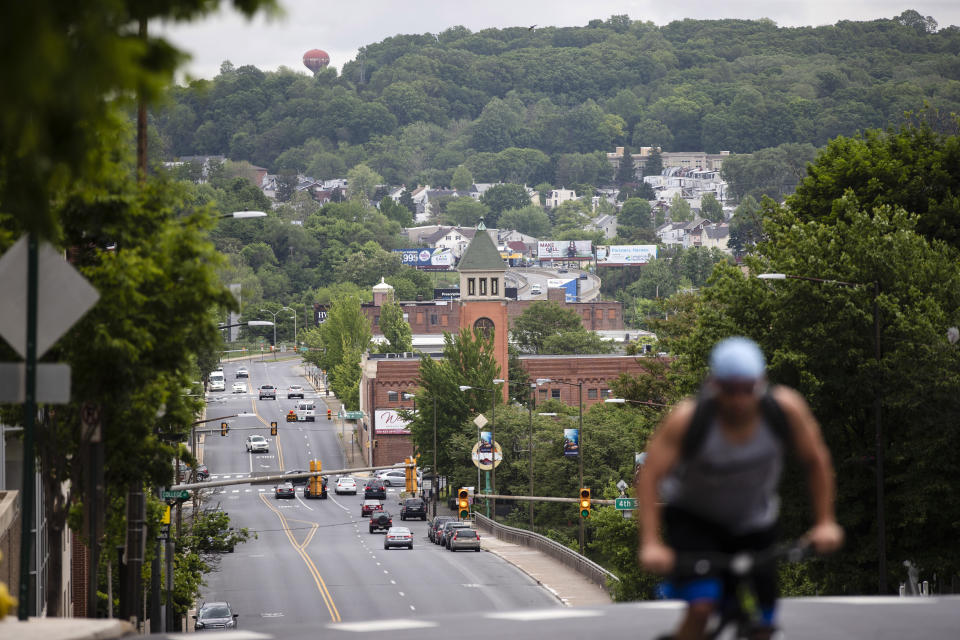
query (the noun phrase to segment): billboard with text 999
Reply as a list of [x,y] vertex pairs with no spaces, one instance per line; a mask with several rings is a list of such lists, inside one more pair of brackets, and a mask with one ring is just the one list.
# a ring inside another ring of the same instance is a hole
[[395,249],[393,252],[401,254],[401,260],[404,265],[420,269],[429,270],[447,270],[452,268],[454,263],[453,253],[448,249],[420,248],[418,249]]

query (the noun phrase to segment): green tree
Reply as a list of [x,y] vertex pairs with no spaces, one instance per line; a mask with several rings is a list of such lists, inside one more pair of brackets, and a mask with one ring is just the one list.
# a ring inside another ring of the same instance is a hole
[[477,201],[470,197],[459,197],[450,201],[447,205],[444,219],[451,224],[466,227],[475,227],[481,219],[487,221],[490,216],[490,211],[487,205]]
[[494,185],[485,191],[480,201],[490,209],[489,219],[485,221],[488,228],[496,228],[499,223],[499,218],[502,213],[510,209],[519,209],[531,204],[531,200],[524,186],[510,183]]
[[[324,350],[323,354],[318,360],[321,368],[326,371],[332,388],[338,397],[346,404],[354,398],[354,388],[360,377],[359,364],[360,358],[369,346],[372,336],[370,322],[362,312],[360,299],[354,296],[344,295],[334,299],[331,303],[326,320],[319,326],[319,341]],[[312,340],[312,336],[306,336],[307,341]]]
[[379,353],[401,353],[413,351],[411,326],[404,318],[403,309],[398,303],[388,299],[381,306],[379,324],[386,342],[379,344]]
[[474,179],[470,171],[463,165],[459,165],[454,171],[453,176],[450,183],[452,188],[458,191],[464,192],[468,192],[474,183]]
[[498,227],[504,229],[512,229],[537,238],[548,237],[551,230],[551,223],[548,214],[540,207],[536,205],[528,205],[519,209],[509,209],[500,216]]
[[741,257],[746,253],[763,238],[762,219],[762,211],[760,206],[753,197],[748,195],[742,201],[735,211],[730,221],[728,245],[736,257]]
[[625,201],[618,216],[618,226],[622,225],[644,229],[653,229],[653,224],[652,211],[649,202],[643,199],[634,197]]
[[845,209],[835,209],[833,202],[850,191],[867,210],[886,205],[902,208],[918,215],[918,231],[931,239],[940,239],[960,248],[960,173],[953,169],[960,157],[960,136],[937,133],[929,123],[922,122],[884,131],[871,130],[852,138],[841,137],[831,141],[808,170],[808,175],[787,202],[792,209],[802,214],[803,219],[821,219],[827,222],[837,221]]
[[663,170],[663,166],[662,155],[660,149],[659,144],[654,145],[654,146],[646,160],[643,171],[644,175],[660,175]]
[[294,171],[285,171],[277,175],[276,196],[277,202],[286,203],[291,199],[296,191],[299,180],[297,173]]
[[633,158],[629,147],[623,147],[623,154],[616,174],[615,181],[617,185],[622,186],[636,182],[635,167]]
[[704,218],[713,222],[722,222],[724,219],[723,209],[721,204],[712,193],[707,193],[702,196],[701,200],[700,215]]
[[564,334],[584,329],[579,314],[552,301],[535,301],[522,312],[512,323],[511,332],[512,338],[519,351],[529,353],[542,353],[546,339],[554,334]]
[[405,187],[400,196],[399,200],[399,204],[407,208],[413,216],[417,211],[415,203],[412,196],[412,191],[410,187]]
[[[902,562],[909,558],[924,568],[935,566],[947,576],[959,571],[948,524],[959,516],[960,502],[927,480],[931,477],[950,477],[953,460],[936,453],[951,450],[959,444],[957,431],[943,428],[942,416],[960,410],[960,399],[955,392],[960,352],[947,344],[945,330],[960,311],[960,277],[954,250],[941,242],[930,241],[917,231],[919,217],[885,207],[865,211],[852,193],[834,203],[836,223],[801,219],[794,211],[771,203],[764,227],[769,238],[744,260],[752,273],[774,271],[796,275],[866,283],[852,288],[792,280],[775,284],[747,277],[735,266],[719,266],[701,296],[694,332],[675,343],[689,390],[704,371],[709,346],[722,336],[741,334],[757,339],[767,355],[771,380],[797,387],[809,400],[837,464],[837,514],[847,533],[849,551],[832,562],[830,571],[811,565],[811,577],[822,593],[870,592],[876,588],[876,534],[874,472],[870,461],[874,451],[873,404],[877,392],[881,398],[884,428],[883,445],[888,453],[885,481],[889,580],[895,584]],[[796,535],[809,525],[802,476],[792,475],[784,486],[784,534]],[[873,281],[879,282],[878,305],[882,359],[873,358]]]
[[361,198],[363,202],[368,202],[376,190],[377,186],[383,182],[383,177],[364,164],[358,164],[348,172],[347,177],[350,192],[355,197]]
[[379,207],[380,212],[389,219],[398,223],[404,228],[412,226],[413,222],[413,215],[408,208],[396,202],[391,197],[385,197],[380,200]]
[[582,328],[546,336],[543,340],[541,349],[539,353],[560,355],[565,354],[595,354],[612,353],[615,349],[614,341],[604,339],[596,333]]
[[682,197],[678,192],[673,197],[670,203],[669,214],[671,221],[676,222],[690,221],[694,219],[692,209],[688,201]]

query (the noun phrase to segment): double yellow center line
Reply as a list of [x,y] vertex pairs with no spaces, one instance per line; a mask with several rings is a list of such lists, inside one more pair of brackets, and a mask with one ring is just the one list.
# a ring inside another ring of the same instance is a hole
[[271,504],[265,493],[261,493],[260,498],[268,508],[276,514],[289,541],[305,563],[312,576],[331,617],[331,622],[340,622],[341,618],[323,579],[315,564],[306,551],[307,546],[314,536],[319,526],[317,523],[297,520],[292,521],[310,525],[311,529],[301,544],[297,542],[289,525],[287,518],[276,508]]
[[[284,471],[284,465],[282,449],[280,442],[279,434],[275,439],[278,458],[278,466],[280,471]],[[256,401],[255,399],[251,398],[252,408],[253,413],[263,425],[269,428],[271,424],[258,413]]]

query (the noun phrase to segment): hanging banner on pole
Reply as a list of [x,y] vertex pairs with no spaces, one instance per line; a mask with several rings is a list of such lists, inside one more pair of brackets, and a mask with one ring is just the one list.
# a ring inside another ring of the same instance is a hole
[[564,456],[575,458],[579,455],[579,429],[575,428],[564,428]]
[[471,455],[473,463],[481,470],[488,471],[497,466],[502,462],[502,450],[499,444],[492,441],[492,432],[480,432],[480,440],[473,448]]

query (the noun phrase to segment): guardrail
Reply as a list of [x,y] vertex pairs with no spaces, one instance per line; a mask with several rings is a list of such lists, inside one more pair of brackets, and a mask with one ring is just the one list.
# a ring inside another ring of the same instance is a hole
[[562,544],[537,533],[497,523],[479,513],[473,512],[470,517],[482,528],[489,531],[500,540],[533,548],[552,557],[586,577],[609,593],[609,581],[620,581],[615,575],[599,565]]

